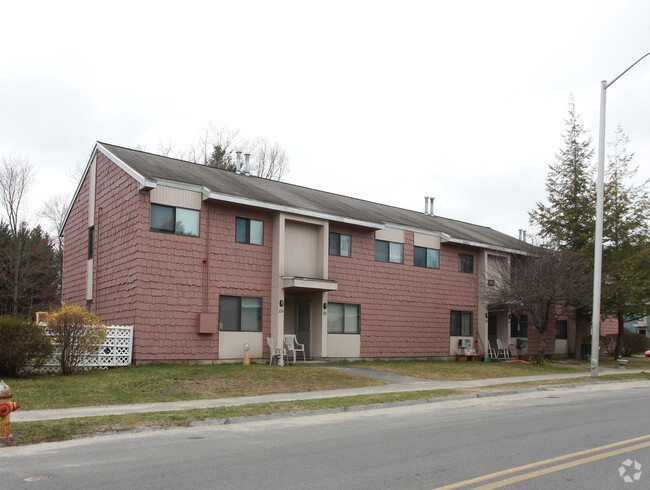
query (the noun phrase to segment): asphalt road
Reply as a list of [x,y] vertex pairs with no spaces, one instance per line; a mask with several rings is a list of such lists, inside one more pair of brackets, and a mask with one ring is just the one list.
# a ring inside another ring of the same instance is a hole
[[[153,431],[23,447],[0,448],[0,487],[5,488],[73,489],[90,488],[265,488],[348,488],[433,488],[478,478],[464,489],[491,484],[513,488],[535,488],[650,489],[650,426],[648,419],[650,382],[639,381],[484,398],[354,412],[302,416],[207,427]],[[633,480],[629,484],[624,481],[625,475]]]

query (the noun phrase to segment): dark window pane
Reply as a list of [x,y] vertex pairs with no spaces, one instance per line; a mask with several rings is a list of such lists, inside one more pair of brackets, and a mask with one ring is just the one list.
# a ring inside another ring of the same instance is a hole
[[473,336],[473,312],[451,311],[450,320],[450,336],[464,336],[469,337]]
[[381,240],[375,240],[375,260],[377,261],[388,262],[389,256],[389,242]]
[[235,331],[239,330],[240,308],[240,298],[231,296],[220,296],[219,317],[219,329],[227,331]]
[[244,218],[239,218],[239,216],[236,220],[236,242],[241,243],[247,243],[247,238],[248,234],[247,232],[248,224],[248,220]]
[[419,247],[415,246],[414,249],[414,265],[417,266],[422,267],[426,267],[426,249],[422,247]]
[[469,273],[473,273],[473,255],[463,254],[459,254],[459,272]]
[[88,259],[92,259],[94,255],[94,226],[91,226],[88,230]]
[[332,232],[330,232],[329,239],[329,254],[332,255],[336,255],[334,256],[340,255],[340,234]]
[[174,208],[169,206],[164,206],[156,204],[151,204],[150,217],[150,229],[153,231],[157,231],[171,233],[175,233],[175,225]]

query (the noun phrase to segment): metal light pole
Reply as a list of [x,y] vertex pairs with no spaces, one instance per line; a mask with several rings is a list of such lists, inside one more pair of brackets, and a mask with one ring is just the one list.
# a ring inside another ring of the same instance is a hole
[[602,251],[603,229],[604,183],[605,126],[606,102],[606,90],[610,86],[645,57],[650,56],[650,51],[640,58],[610,82],[603,80],[601,85],[599,133],[598,156],[597,184],[596,222],[595,239],[594,266],[593,307],[592,311],[591,352],[590,371],[591,377],[598,377],[599,344],[600,330],[601,281],[602,275]]

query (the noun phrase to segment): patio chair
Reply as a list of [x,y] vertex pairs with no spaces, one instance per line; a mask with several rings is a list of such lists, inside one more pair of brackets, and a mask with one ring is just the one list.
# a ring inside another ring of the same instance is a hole
[[502,355],[504,359],[510,358],[510,351],[506,348],[504,346],[500,339],[497,339],[497,357]]
[[490,359],[497,359],[498,357],[497,352],[491,345],[490,341],[488,339],[487,342],[487,353]]
[[298,343],[297,340],[296,335],[292,334],[284,334],[284,342],[286,346],[287,350],[287,358],[293,354],[293,362],[296,363],[296,352],[303,352],[303,360],[306,361],[305,349],[303,344]]
[[280,360],[287,356],[287,351],[282,347],[277,346],[273,338],[269,337],[266,339],[270,349],[270,359],[269,364],[273,366],[273,361],[275,358],[278,365]]

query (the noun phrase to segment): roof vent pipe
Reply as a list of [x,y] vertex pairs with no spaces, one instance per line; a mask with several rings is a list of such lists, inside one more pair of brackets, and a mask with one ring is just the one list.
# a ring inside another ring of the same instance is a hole
[[432,216],[434,216],[434,197],[430,197],[430,213],[428,213]]
[[425,215],[427,215],[429,214],[428,207],[429,196],[425,196],[424,198],[425,202],[425,212],[424,210]]
[[250,176],[250,155],[251,154],[247,153],[245,155],[245,174],[246,176]]
[[236,151],[236,173],[239,174],[241,173],[241,156],[242,152],[240,151]]

